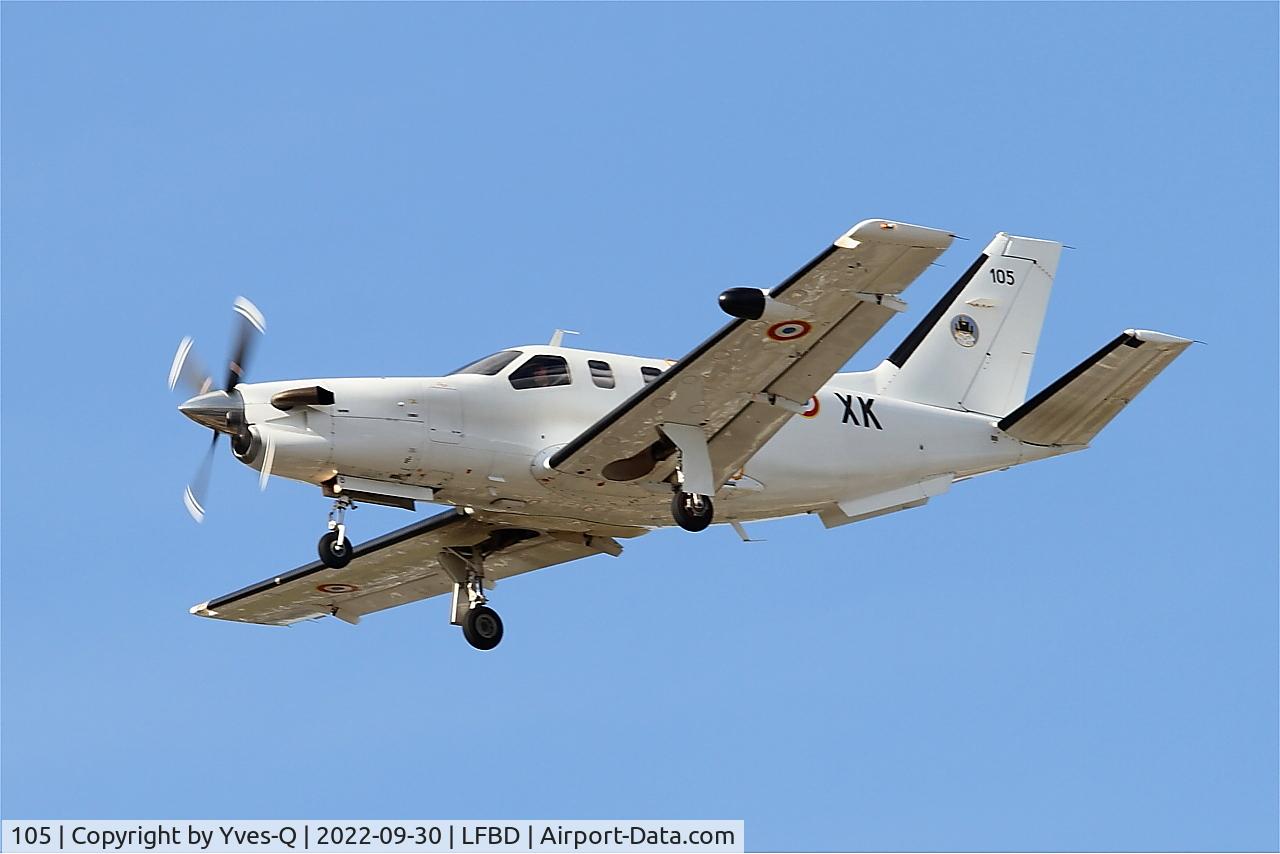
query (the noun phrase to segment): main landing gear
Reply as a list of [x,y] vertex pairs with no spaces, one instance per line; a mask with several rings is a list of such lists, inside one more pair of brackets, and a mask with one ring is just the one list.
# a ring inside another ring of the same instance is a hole
[[676,523],[686,531],[697,532],[704,530],[711,524],[714,514],[714,509],[711,497],[707,495],[677,491],[673,497],[672,508],[672,514]]
[[672,515],[677,525],[691,533],[705,530],[713,520],[714,510],[711,496],[717,489],[705,433],[701,425],[662,423],[658,428],[679,451],[679,462],[674,476],[675,492],[672,504]]
[[329,513],[328,530],[318,541],[318,554],[320,559],[327,567],[337,569],[343,568],[350,562],[352,555],[352,545],[346,536],[345,513],[356,506],[349,497],[343,496],[337,499]]
[[491,650],[499,644],[503,636],[503,625],[498,613],[488,606],[484,590],[492,589],[493,583],[484,576],[483,556],[477,548],[448,548],[441,552],[438,559],[441,566],[454,581],[451,623],[462,627],[464,637],[470,645],[479,650]]

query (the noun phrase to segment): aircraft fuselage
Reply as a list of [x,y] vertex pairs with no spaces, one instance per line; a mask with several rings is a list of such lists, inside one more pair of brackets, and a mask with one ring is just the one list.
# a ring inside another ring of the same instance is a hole
[[[521,355],[496,375],[454,374],[442,377],[333,378],[242,384],[236,389],[245,402],[245,419],[259,435],[269,430],[274,447],[271,474],[322,485],[340,475],[377,483],[431,489],[435,503],[618,525],[670,526],[670,490],[655,489],[637,498],[635,485],[602,481],[566,485],[544,476],[546,458],[644,386],[643,368],[663,370],[668,361],[550,346],[516,347]],[[899,400],[870,391],[869,374],[838,374],[717,493],[719,521],[740,521],[796,514],[842,502],[857,508],[859,501],[946,475],[946,482],[1051,455],[1055,452],[1024,444],[998,430],[993,417]],[[570,381],[547,387],[515,387],[509,376],[535,354],[564,358]],[[271,404],[271,397],[285,390],[318,385],[333,392],[334,404],[280,410]],[[252,450],[240,459],[260,470],[265,454]]]

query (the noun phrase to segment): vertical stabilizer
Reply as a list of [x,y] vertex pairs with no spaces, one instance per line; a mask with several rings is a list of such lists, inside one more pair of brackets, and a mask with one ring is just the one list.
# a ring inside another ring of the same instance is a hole
[[1061,249],[1061,243],[998,233],[975,262],[873,374],[878,393],[936,406],[1002,416],[1023,403]]

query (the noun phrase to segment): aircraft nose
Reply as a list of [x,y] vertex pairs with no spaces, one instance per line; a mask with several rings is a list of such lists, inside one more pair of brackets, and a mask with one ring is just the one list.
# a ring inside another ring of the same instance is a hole
[[178,406],[179,411],[197,423],[220,432],[234,433],[234,423],[238,416],[243,417],[243,403],[238,394],[234,396],[224,391],[219,390],[195,396]]

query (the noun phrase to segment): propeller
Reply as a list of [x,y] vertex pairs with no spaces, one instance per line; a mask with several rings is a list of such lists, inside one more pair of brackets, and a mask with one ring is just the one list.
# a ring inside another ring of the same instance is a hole
[[[216,447],[222,433],[248,440],[248,426],[245,421],[243,400],[235,390],[246,374],[247,365],[257,338],[265,333],[265,319],[262,313],[250,300],[242,296],[236,298],[233,304],[236,320],[233,347],[228,362],[225,382],[220,390],[214,390],[215,379],[194,352],[194,340],[189,336],[182,338],[169,371],[168,386],[171,391],[181,385],[194,395],[179,406],[179,410],[196,422],[212,429],[213,436],[203,459],[184,491],[183,501],[188,512],[196,522],[202,522],[206,513],[204,505]],[[268,440],[260,484],[263,489],[269,476],[274,454],[273,444]]]

